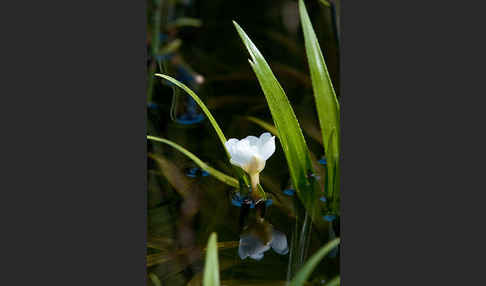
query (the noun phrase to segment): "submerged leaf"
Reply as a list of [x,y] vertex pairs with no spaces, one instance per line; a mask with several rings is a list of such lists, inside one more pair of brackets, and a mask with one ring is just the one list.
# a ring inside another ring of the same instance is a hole
[[254,123],[255,123],[266,130],[270,132],[274,135],[278,137],[278,131],[275,126],[264,121],[258,118],[252,116],[248,116],[244,118],[246,119]]
[[167,28],[169,29],[173,28],[190,27],[201,27],[202,25],[202,21],[199,19],[187,17],[181,17],[167,24]]

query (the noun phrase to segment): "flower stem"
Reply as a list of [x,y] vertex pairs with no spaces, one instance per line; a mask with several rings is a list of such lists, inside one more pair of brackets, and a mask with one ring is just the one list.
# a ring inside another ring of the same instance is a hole
[[258,192],[257,190],[259,182],[260,182],[259,177],[259,173],[255,173],[250,175],[251,187],[251,195],[252,199],[256,202],[262,197],[258,196]]

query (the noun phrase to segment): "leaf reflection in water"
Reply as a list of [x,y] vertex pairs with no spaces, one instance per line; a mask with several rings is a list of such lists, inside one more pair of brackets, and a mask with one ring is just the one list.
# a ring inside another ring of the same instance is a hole
[[256,260],[261,260],[264,256],[264,252],[268,251],[271,248],[277,253],[281,255],[285,255],[289,252],[286,235],[285,234],[277,230],[270,224],[263,219],[259,218],[244,228],[244,230],[240,237],[238,253],[241,259],[245,259],[249,257]]

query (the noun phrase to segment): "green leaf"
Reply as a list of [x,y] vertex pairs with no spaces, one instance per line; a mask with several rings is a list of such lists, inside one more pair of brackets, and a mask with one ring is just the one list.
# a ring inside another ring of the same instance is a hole
[[264,121],[258,118],[250,116],[248,116],[244,118],[258,125],[264,129],[272,133],[274,136],[279,137],[278,132],[278,131],[275,126]]
[[[305,46],[309,67],[320,127],[322,132],[323,141],[327,162],[327,180],[326,196],[331,203],[335,205],[339,195],[339,162],[340,120],[340,107],[325,63],[324,58],[304,4],[303,0],[299,0],[299,9],[305,42]],[[339,209],[335,207],[336,212]]]
[[[189,95],[194,99],[209,120],[211,124],[215,130],[220,141],[224,149],[229,162],[230,156],[224,145],[227,140],[218,124],[206,106],[196,94],[189,88],[185,85],[179,81],[167,75],[161,74],[154,74],[174,84],[185,91]],[[240,168],[233,165],[233,169],[237,176],[239,180],[240,187],[240,191],[246,190],[247,186],[249,185],[249,181],[244,171]],[[259,184],[258,190],[260,193],[260,195],[266,199],[266,196],[261,186]]]
[[314,172],[311,161],[309,152],[303,134],[293,110],[281,86],[277,80],[265,59],[241,27],[234,21],[233,22],[238,32],[251,57],[250,64],[256,75],[265,96],[273,118],[274,123],[278,131],[279,137],[288,165],[293,184],[296,189],[299,196],[308,210],[312,208],[312,204],[316,182],[310,183],[306,176]]
[[299,286],[304,285],[307,280],[315,268],[324,257],[340,243],[340,238],[336,238],[325,245],[307,260],[307,261],[302,267],[291,281],[290,286]]
[[198,19],[194,18],[186,17],[181,17],[167,24],[167,28],[172,28],[191,27],[201,27],[202,25],[202,21]]
[[219,269],[218,255],[217,240],[217,233],[212,233],[209,238],[207,246],[207,251],[205,261],[204,271],[203,278],[203,286],[220,286]]
[[[277,137],[279,137],[278,131],[274,125],[266,122],[258,118],[250,116],[246,116],[245,119],[254,123],[258,125],[264,129],[270,132]],[[310,151],[309,152],[310,156],[313,163],[314,169],[320,172],[324,169],[318,164],[314,154]],[[310,133],[315,131],[314,130],[311,130],[309,126],[308,129],[307,133],[312,137],[315,135]],[[315,130],[318,134],[320,140],[320,135],[318,130]],[[303,128],[303,131],[306,132],[306,128]]]
[[157,275],[151,272],[148,275],[152,282],[155,286],[160,286],[162,285],[159,278],[158,279]]
[[331,280],[324,285],[325,286],[339,286],[340,284],[340,276],[337,276]]
[[324,0],[319,0],[321,3],[322,4],[327,7],[331,7],[331,5],[328,1]]
[[212,176],[224,183],[230,186],[237,188],[239,187],[238,181],[234,178],[223,173],[211,167],[198,158],[198,157],[186,149],[179,145],[171,141],[166,139],[148,135],[146,139],[164,143],[176,149],[188,157],[198,165],[202,169],[208,172]]

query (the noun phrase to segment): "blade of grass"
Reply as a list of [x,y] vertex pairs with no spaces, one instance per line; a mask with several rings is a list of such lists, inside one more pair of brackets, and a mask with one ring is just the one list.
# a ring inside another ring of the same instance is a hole
[[307,280],[310,276],[315,268],[324,257],[333,249],[340,244],[340,238],[336,238],[325,245],[320,249],[313,255],[312,255],[298,272],[292,280],[289,286],[299,286],[304,285]]
[[201,160],[195,155],[186,149],[179,145],[171,141],[166,139],[148,135],[146,139],[164,143],[174,148],[182,153],[188,157],[202,169],[208,172],[212,176],[224,183],[230,186],[237,188],[239,187],[238,181],[234,178],[223,173],[213,168],[205,163]]
[[335,184],[339,179],[337,169],[339,169],[339,144],[340,136],[339,132],[340,120],[340,108],[324,59],[323,55],[306,9],[303,0],[299,0],[299,10],[305,42],[305,46],[309,67],[320,127],[321,127],[324,147],[327,161],[327,181],[326,196],[331,203],[339,197],[339,184]]
[[274,123],[278,131],[279,137],[288,165],[293,184],[296,189],[299,196],[306,208],[313,209],[312,201],[315,195],[315,180],[308,181],[307,176],[314,173],[308,149],[298,121],[285,93],[273,73],[265,59],[241,27],[234,21],[233,22],[237,31],[249,53],[251,57],[250,64],[256,75],[265,96],[273,118]]
[[203,286],[220,286],[219,269],[218,255],[217,242],[217,234],[213,232],[210,236],[207,246],[207,251],[205,261],[203,279]]

